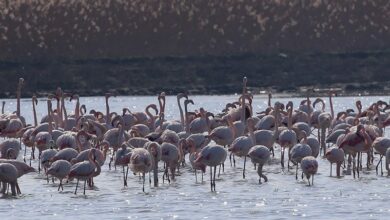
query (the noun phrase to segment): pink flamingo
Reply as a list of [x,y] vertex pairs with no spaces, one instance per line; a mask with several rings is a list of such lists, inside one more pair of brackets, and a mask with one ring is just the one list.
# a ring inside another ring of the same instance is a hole
[[169,179],[168,169],[170,170],[172,179],[174,180],[175,178],[175,171],[180,162],[182,161],[183,157],[183,146],[184,142],[183,138],[179,143],[179,147],[176,147],[176,145],[169,143],[165,142],[161,144],[161,159],[165,164],[165,171],[163,177],[163,181],[164,181],[165,176],[170,184],[170,177]]
[[254,126],[254,121],[252,118],[248,118],[247,122],[248,126],[249,133],[249,137],[245,136],[242,136],[235,139],[230,146],[228,150],[230,151],[237,156],[242,157],[244,157],[244,162],[243,177],[245,180],[245,168],[246,160],[249,150],[255,145],[254,141],[255,141],[253,130]]
[[330,162],[330,176],[332,176],[332,164],[334,163],[338,164],[337,165],[336,169],[337,177],[341,177],[340,172],[341,165],[344,161],[344,155],[345,157],[344,151],[343,149],[335,147],[328,148],[325,154],[326,159]]
[[259,184],[261,184],[261,178],[263,178],[266,183],[268,180],[268,179],[263,173],[262,168],[263,170],[263,165],[269,160],[270,156],[270,150],[266,146],[260,145],[256,145],[252,147],[251,147],[248,153],[248,155],[251,159],[252,163],[257,164],[258,164],[257,173],[258,171],[259,179]]
[[48,168],[47,173],[49,175],[51,175],[59,179],[60,181],[60,183],[58,187],[58,191],[60,190],[60,186],[61,187],[63,191],[63,186],[62,181],[69,173],[71,169],[71,165],[72,166],[70,162],[66,160],[61,160],[58,160],[52,163],[50,167]]
[[305,173],[306,178],[308,179],[309,185],[310,187],[310,177],[312,177],[312,186],[314,183],[314,176],[317,172],[318,168],[318,163],[314,157],[312,156],[305,156],[301,161],[301,168],[304,175]]
[[381,166],[381,174],[383,177],[383,173],[382,162],[383,156],[387,155],[386,154],[387,149],[389,149],[390,147],[390,138],[384,137],[377,137],[372,144],[373,147],[376,152],[379,153],[380,157],[380,159],[377,165],[376,166],[376,173],[378,176],[378,168],[380,164]]
[[358,155],[358,165],[360,161],[359,156],[361,151],[368,151],[371,146],[372,142],[372,141],[369,135],[367,134],[363,125],[359,124],[357,127],[356,132],[350,132],[345,135],[341,142],[339,146],[339,148],[341,148],[348,153],[353,156],[353,169],[354,179],[355,177],[355,171],[357,171],[357,174],[359,178],[359,169],[356,169],[356,155]]
[[129,167],[133,173],[142,173],[143,183],[143,192],[145,192],[144,188],[145,182],[145,173],[149,172],[152,169],[153,165],[152,161],[152,157],[148,150],[147,150],[143,148],[137,148],[132,151],[130,159]]
[[[129,168],[128,165],[130,161],[131,153],[132,155],[132,150],[125,141],[117,151],[115,156],[114,165],[117,166],[122,166],[123,170],[123,179],[124,187],[128,186],[127,185],[127,181],[128,171]],[[125,165],[127,168],[126,173],[125,170]]]
[[[213,146],[207,146],[203,148],[200,152],[198,156],[194,161],[197,166],[201,166],[201,164],[203,164],[210,167],[210,181],[211,191],[216,191],[215,187],[216,171],[216,167],[224,163],[225,159],[226,161],[227,154],[226,150],[221,146],[217,145]],[[214,172],[212,171],[213,169],[211,168],[214,168]]]
[[12,196],[16,196],[17,180],[18,176],[18,172],[15,166],[11,164],[7,163],[1,163],[0,166],[0,182],[4,183],[3,184],[3,187],[1,191],[4,195],[5,193],[6,188],[7,190],[6,184],[10,184],[11,186]]
[[0,158],[7,158],[7,154],[7,153],[10,149],[12,152],[12,158],[8,158],[9,159],[16,159],[19,154],[20,148],[20,142],[14,139],[10,139],[12,140],[7,140],[1,143],[0,146],[0,150],[1,156]]
[[95,156],[96,149],[92,148],[89,153],[88,157],[90,161],[85,161],[77,163],[73,165],[72,166],[68,176],[70,180],[74,178],[78,179],[77,180],[77,183],[76,188],[74,194],[77,194],[77,190],[79,182],[79,180],[84,180],[84,193],[82,194],[86,195],[85,194],[86,181],[90,179],[99,175],[101,171],[101,167],[100,167],[99,163],[96,162],[96,154]]
[[311,156],[312,154],[311,148],[307,143],[306,133],[302,132],[304,133],[304,140],[300,143],[297,144],[292,147],[290,155],[291,161],[294,163],[296,163],[296,179],[298,179],[298,166],[300,162],[301,164],[302,159],[307,156]]
[[[31,172],[35,172],[35,169],[30,166],[29,166],[25,163],[17,160],[11,159],[0,159],[0,164],[6,163],[11,164],[17,169],[17,178],[18,178],[26,174]],[[17,191],[18,194],[22,194],[21,193],[18,183],[16,183],[16,187]]]
[[[281,164],[283,169],[284,167],[284,154],[285,148],[288,148],[289,150],[289,161],[290,159],[290,153],[291,147],[293,147],[297,142],[297,136],[294,130],[292,130],[292,119],[293,103],[290,101],[286,106],[286,108],[288,112],[288,129],[281,131],[279,135],[279,143],[282,149],[281,152]],[[289,162],[288,164],[288,169],[289,167]]]

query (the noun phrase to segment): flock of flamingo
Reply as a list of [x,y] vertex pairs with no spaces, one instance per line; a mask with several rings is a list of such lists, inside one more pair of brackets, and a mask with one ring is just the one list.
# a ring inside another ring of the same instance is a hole
[[[311,186],[318,169],[317,159],[320,154],[330,162],[330,176],[332,176],[332,163],[337,165],[336,173],[340,178],[342,166],[346,175],[353,173],[353,177],[358,177],[363,165],[363,153],[367,155],[366,164],[368,169],[374,162],[374,154],[380,155],[379,161],[375,170],[383,175],[382,158],[386,158],[386,168],[389,175],[390,153],[390,139],[383,136],[384,128],[390,124],[389,104],[380,100],[364,110],[359,100],[356,103],[357,112],[351,109],[334,114],[332,100],[334,92],[329,91],[329,102],[330,112],[325,111],[325,101],[319,97],[312,102],[308,96],[295,109],[291,101],[284,104],[279,102],[271,103],[272,94],[268,95],[268,106],[263,112],[253,113],[252,101],[253,97],[247,90],[247,78],[244,77],[242,94],[236,102],[228,103],[221,112],[214,114],[202,108],[189,113],[188,105],[194,105],[193,100],[189,99],[187,94],[181,93],[176,96],[181,119],[176,120],[165,120],[165,93],[158,94],[158,106],[154,104],[147,105],[144,112],[131,112],[127,107],[120,113],[110,111],[109,104],[110,93],[105,94],[106,114],[95,110],[86,111],[86,106],[80,104],[78,95],[65,93],[60,89],[47,97],[47,114],[38,122],[36,112],[37,98],[32,96],[33,125],[27,124],[20,111],[20,97],[24,80],[20,78],[17,89],[17,110],[12,113],[4,113],[4,101],[0,121],[0,133],[5,139],[0,145],[0,184],[2,194],[8,194],[10,189],[13,197],[21,193],[17,179],[29,172],[43,172],[46,176],[49,184],[49,177],[59,179],[58,190],[63,189],[63,181],[77,180],[75,192],[76,195],[80,180],[84,182],[84,195],[87,182],[89,187],[94,187],[94,177],[99,175],[107,157],[109,170],[122,166],[124,188],[126,188],[129,170],[141,178],[145,192],[145,176],[149,172],[149,182],[156,188],[159,184],[159,164],[162,171],[162,181],[171,182],[175,177],[180,168],[187,165],[187,158],[197,179],[197,172],[201,172],[203,182],[203,175],[209,166],[211,191],[216,191],[216,173],[224,172],[224,164],[229,154],[230,166],[235,166],[236,157],[244,158],[243,179],[248,156],[259,174],[259,183],[269,181],[262,168],[271,157],[275,157],[275,149],[280,148],[280,167],[285,170],[285,153],[287,152],[287,169],[295,167],[297,180],[299,168]],[[76,101],[74,115],[68,115],[64,103],[68,99]],[[37,169],[31,167],[31,161],[35,159],[37,149],[39,164]],[[56,106],[53,110],[52,101],[56,101]],[[24,156],[20,155],[24,144]],[[25,155],[30,147],[31,155]]]

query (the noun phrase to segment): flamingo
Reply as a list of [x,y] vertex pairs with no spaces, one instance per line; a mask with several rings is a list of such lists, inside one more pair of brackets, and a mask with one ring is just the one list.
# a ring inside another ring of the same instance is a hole
[[111,93],[106,93],[105,95],[106,111],[105,119],[106,127],[109,128],[111,127],[111,122],[110,113],[109,102],[108,102],[110,97],[114,96],[115,98],[115,95]]
[[75,136],[71,133],[67,132],[65,132],[57,138],[56,142],[56,146],[61,150],[66,148],[70,148],[77,149],[77,145]]
[[244,157],[243,179],[245,179],[245,170],[246,158],[250,149],[254,146],[255,139],[253,131],[254,125],[254,121],[252,118],[248,118],[247,122],[248,126],[249,133],[249,137],[245,136],[242,136],[235,139],[230,146],[228,150],[232,152],[233,154],[238,156],[240,157]]
[[100,164],[96,162],[96,154],[95,156],[96,149],[92,148],[89,153],[88,157],[90,161],[85,161],[77,163],[73,165],[72,166],[68,176],[70,180],[76,178],[77,180],[76,188],[74,194],[77,194],[77,190],[79,182],[79,180],[84,180],[84,193],[83,193],[85,196],[85,191],[86,181],[100,174],[101,170]]
[[66,148],[57,152],[55,156],[53,157],[52,157],[51,161],[54,162],[58,160],[65,160],[70,162],[73,159],[77,157],[79,153],[74,149],[72,148]]
[[311,148],[307,143],[307,139],[305,133],[304,134],[304,140],[300,143],[297,144],[292,147],[290,154],[291,161],[297,164],[296,169],[296,179],[298,179],[298,166],[300,162],[301,164],[302,159],[307,156],[311,156],[312,154]]
[[[293,147],[297,142],[297,136],[295,131],[293,130],[292,129],[292,119],[293,103],[290,101],[286,106],[286,108],[288,112],[288,129],[281,131],[279,135],[279,143],[282,149],[281,152],[281,165],[283,169],[284,167],[284,154],[285,148],[288,148],[289,150],[289,161],[290,159],[290,153],[291,147]],[[288,164],[288,169],[289,167],[289,162]]]
[[310,177],[312,177],[312,186],[314,183],[314,176],[317,172],[318,168],[318,163],[316,159],[314,157],[310,156],[305,156],[301,161],[301,168],[304,175],[305,173],[305,175],[308,180],[309,185],[310,187]]
[[[42,150],[41,157],[41,164],[44,169],[44,170],[47,175],[47,169],[50,167],[52,159],[58,152],[56,149],[50,148],[51,149],[47,149],[43,151]],[[47,177],[47,182],[49,182],[48,175]],[[54,142],[53,140],[52,142]]]
[[183,98],[186,98],[184,99],[188,100],[188,98],[187,94],[183,93],[179,93],[176,98],[177,98],[177,103],[179,108],[180,118],[181,125],[184,129],[185,125],[185,122],[183,113],[183,109],[182,109],[180,100]]
[[372,141],[369,135],[367,134],[363,125],[359,124],[357,127],[356,132],[352,132],[352,131],[346,134],[339,145],[339,148],[341,148],[348,153],[353,156],[353,169],[354,179],[355,177],[355,171],[357,171],[357,174],[359,178],[359,169],[356,169],[356,154],[358,154],[358,165],[359,163],[359,153],[363,151],[367,151],[371,147]]
[[320,143],[319,143],[317,138],[312,137],[308,137],[307,139],[307,143],[310,147],[312,152],[312,156],[316,158],[319,154],[320,148]]
[[387,155],[386,154],[387,149],[389,149],[390,147],[390,138],[384,137],[377,137],[372,144],[373,147],[376,152],[379,153],[380,157],[380,159],[376,167],[376,174],[378,174],[378,169],[380,163],[381,166],[381,174],[383,177],[382,162],[383,156]]
[[[20,148],[20,142],[14,139],[10,139],[12,140],[7,140],[1,143],[0,146],[0,152],[1,156],[0,158],[15,159],[16,159],[19,154]],[[8,153],[11,149],[12,153],[12,158],[7,158],[7,151]]]
[[200,113],[201,117],[199,117],[191,121],[191,122],[189,125],[189,130],[191,134],[201,133],[208,132],[209,130],[209,120],[207,116],[206,115],[206,111],[202,108],[200,108]]
[[11,186],[12,196],[16,196],[16,192],[17,184],[18,173],[17,169],[14,165],[7,163],[1,163],[0,166],[0,182],[4,183],[3,184],[2,193],[5,194],[6,186],[6,184],[10,184]]
[[343,149],[335,147],[328,148],[325,154],[326,159],[330,162],[330,176],[332,176],[332,164],[334,163],[338,164],[337,165],[336,169],[337,177],[340,177],[340,169],[341,165],[344,161],[344,155],[345,157],[344,151]]
[[232,119],[230,115],[226,115],[223,120],[225,120],[229,126],[221,126],[216,128],[212,130],[208,136],[209,137],[214,141],[215,141],[216,144],[224,146],[229,145],[233,142],[234,138],[236,133],[235,128],[233,125]]
[[273,110],[274,118],[274,131],[268,130],[259,130],[255,132],[254,131],[255,140],[255,144],[258,145],[262,145],[268,147],[274,156],[274,148],[273,146],[279,135],[281,131],[279,131],[279,121],[280,115],[279,111],[281,110],[282,104],[278,102],[277,101],[274,105],[274,112]]
[[[39,160],[41,159],[41,152],[44,150],[49,148],[49,143],[53,143],[50,141],[53,140],[52,135],[53,126],[52,128],[51,106],[51,100],[49,99],[47,100],[48,110],[48,118],[49,122],[47,123],[41,124],[41,126],[36,127],[31,136],[34,140],[35,144],[39,151]],[[38,170],[40,173],[40,166],[41,162],[39,161],[38,166]],[[47,131],[45,131],[46,129],[47,127]]]
[[[186,141],[186,142],[190,147],[190,151],[189,160],[191,164],[193,170],[194,170],[196,181],[197,183],[197,170],[201,170],[202,174],[202,183],[203,181],[203,173],[204,173],[206,168],[205,164],[201,163],[196,164],[195,161],[199,154],[199,150],[197,150],[197,148],[195,141],[194,140],[192,137],[189,137]],[[200,148],[198,148],[198,149],[202,149]]]
[[169,174],[168,173],[168,169],[170,169],[172,179],[174,180],[175,176],[175,171],[178,165],[181,161],[183,157],[183,148],[184,140],[182,139],[179,143],[179,148],[177,147],[173,144],[165,142],[161,144],[161,159],[165,164],[165,171],[163,177],[163,181],[165,176],[167,177],[168,182],[170,182]]
[[[115,158],[114,165],[117,166],[122,166],[123,170],[124,186],[125,187],[127,186],[127,182],[128,168],[129,170],[128,164],[129,164],[132,151],[132,150],[125,141],[123,144],[122,142],[121,148],[118,149],[116,153]],[[126,173],[125,170],[125,165],[127,168]]]
[[152,161],[152,157],[149,152],[149,151],[143,148],[137,148],[132,151],[129,164],[129,167],[133,173],[142,173],[143,183],[143,192],[145,192],[144,186],[145,184],[145,173],[149,172],[152,169],[153,165]]
[[50,167],[48,168],[47,173],[49,175],[51,175],[59,179],[60,181],[60,183],[58,187],[58,191],[60,190],[60,186],[61,187],[63,191],[63,188],[62,181],[69,173],[71,169],[71,164],[69,161],[60,159],[52,163]]
[[[218,145],[213,145],[215,146],[207,146],[202,149],[197,157],[194,162],[197,166],[202,166],[202,163],[203,164],[210,167],[210,181],[211,191],[216,191],[216,186],[215,182],[216,174],[216,166],[223,164],[226,159],[227,153],[225,149],[223,147]],[[213,169],[211,168],[214,168],[214,172],[212,171]]]
[[259,184],[261,184],[261,178],[263,178],[266,183],[268,180],[268,179],[263,173],[262,168],[263,170],[263,165],[269,160],[270,156],[270,150],[266,146],[260,145],[256,145],[252,147],[251,147],[248,153],[248,155],[251,159],[252,163],[257,164],[258,164],[257,173],[258,171],[259,179]]
[[156,142],[149,142],[145,144],[144,148],[147,149],[151,156],[152,160],[153,167],[153,171],[154,187],[158,187],[158,163],[161,159],[162,152],[161,151],[161,146]]
[[[11,164],[17,169],[17,178],[18,178],[26,174],[31,172],[35,172],[35,169],[30,166],[29,166],[25,163],[17,160],[11,159],[0,159],[0,164],[6,163]],[[18,183],[16,183],[16,187],[17,191],[18,194],[22,194],[21,193]]]

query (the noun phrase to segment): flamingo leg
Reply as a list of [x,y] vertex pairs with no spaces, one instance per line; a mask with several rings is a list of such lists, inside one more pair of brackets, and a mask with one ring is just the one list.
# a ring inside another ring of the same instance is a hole
[[312,185],[314,185],[314,173],[312,176]]
[[337,177],[338,177],[342,176],[340,175],[341,163],[337,163],[336,165],[336,169]]
[[[27,146],[25,146],[24,153],[23,160],[26,164],[26,158],[25,160],[27,153]],[[21,140],[20,139],[20,141],[21,141]]]
[[12,196],[16,196],[16,190],[15,183],[11,183],[11,188]]
[[259,184],[261,184],[261,178],[263,177],[265,182],[269,181],[268,180],[266,176],[262,173],[262,169],[263,165],[261,164],[258,165],[258,170],[257,170],[259,177]]
[[[376,173],[378,176],[378,169],[380,163],[381,165],[381,171],[382,169],[382,162],[381,164],[383,156],[382,154],[380,157],[380,161],[379,159],[377,166],[376,164]],[[383,171],[382,174],[383,176]]]
[[29,159],[29,164],[31,167],[31,163],[34,153],[34,148],[33,146],[31,153],[30,160]]
[[229,156],[230,163],[231,167],[233,167],[232,162],[232,153],[233,155],[232,151]]
[[245,179],[245,173],[246,159],[247,158],[245,155],[244,159],[244,163],[243,174],[243,179]]
[[284,152],[285,148],[283,147],[282,146],[281,153],[281,166],[283,170],[284,168]]
[[142,176],[143,180],[143,192],[145,192],[144,188],[145,182],[145,173],[144,171]]
[[210,180],[211,192],[213,192],[213,188],[212,179],[212,167],[210,167]]
[[220,173],[222,164],[218,166],[220,167],[219,168],[218,177],[220,177]]
[[85,195],[86,184],[87,180],[84,180],[84,188],[83,195]]
[[358,167],[357,168],[357,177],[359,178],[360,169],[361,165],[360,167],[361,163],[360,165],[361,160],[360,159],[361,155],[359,152],[357,156],[358,157],[357,160]]
[[126,187],[127,186],[126,175],[125,171],[124,166],[122,166],[123,168],[123,173],[124,187]]
[[21,192],[20,188],[18,184],[18,182],[16,182],[15,187],[16,185],[17,194],[21,194]]
[[39,153],[39,157],[38,160],[39,158],[38,168],[39,174],[41,170],[41,150]]
[[60,183],[58,187],[58,190],[56,191],[59,191],[61,186],[62,186],[62,179],[60,179]]
[[213,181],[214,193],[216,190],[216,186],[215,182],[216,178],[216,166],[214,166],[214,172]]
[[288,171],[290,168],[290,164],[289,163],[291,159],[291,154],[290,150],[291,152],[291,147],[289,147],[288,152]]
[[332,163],[330,163],[330,177],[332,177]]
[[382,162],[382,158],[381,160],[381,176],[383,176],[383,171]]
[[353,176],[355,179],[356,165],[356,156],[354,156],[353,159],[353,169],[352,167],[353,171]]
[[298,163],[296,166],[296,180],[298,180]]
[[77,179],[76,188],[74,194],[76,195],[77,194],[77,190],[79,182],[79,179]]

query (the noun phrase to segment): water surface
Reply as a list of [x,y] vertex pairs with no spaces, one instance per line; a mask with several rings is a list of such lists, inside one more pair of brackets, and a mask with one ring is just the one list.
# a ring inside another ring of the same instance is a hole
[[[156,188],[146,185],[145,189],[146,193],[142,193],[142,183],[138,176],[129,175],[128,188],[123,188],[121,169],[109,171],[107,163],[102,167],[102,174],[95,179],[95,189],[87,189],[85,197],[80,190],[78,195],[74,195],[75,183],[64,184],[64,192],[57,192],[58,181],[48,184],[43,174],[31,173],[18,179],[23,194],[15,198],[7,196],[0,199],[0,219],[90,219],[94,217],[101,219],[237,219],[257,219],[261,218],[272,219],[388,219],[390,209],[389,178],[375,175],[375,168],[368,170],[364,169],[359,180],[349,176],[338,178],[329,176],[329,162],[318,157],[319,169],[312,187],[308,187],[306,182],[300,179],[296,181],[294,171],[282,171],[279,164],[280,152],[278,148],[274,157],[264,169],[269,181],[259,185],[257,172],[253,168],[252,164],[248,162],[246,180],[242,179],[243,159],[236,159],[236,168],[230,167],[229,161],[225,161],[225,171],[216,182],[216,192],[210,192],[209,176],[207,171],[203,183],[195,183],[195,178],[189,167],[182,168],[179,176],[169,184],[160,180],[160,185]],[[110,99],[110,110],[120,112],[123,107],[128,107],[134,111],[142,111],[148,103],[158,104],[156,97],[117,97]],[[190,106],[190,110],[201,107],[214,113],[220,112],[227,102],[235,101],[239,96],[193,96],[195,106]],[[334,102],[335,112],[351,108],[357,99],[361,100],[364,108],[378,99],[387,100],[387,97],[335,97]],[[93,108],[105,112],[104,97],[80,98],[81,104],[86,104],[88,111]],[[175,97],[167,97],[166,119],[180,119]],[[29,123],[33,123],[31,101],[23,99],[21,113]],[[258,112],[266,108],[267,100],[264,96],[254,96],[254,111]],[[38,106],[38,118],[47,114],[46,101],[40,100]],[[6,113],[16,110],[15,100],[7,100]],[[68,112],[73,112],[75,102],[66,102]],[[303,98],[293,98],[295,107]],[[278,101],[287,102],[288,98],[279,98]],[[33,166],[37,168],[37,161],[33,161]]]

